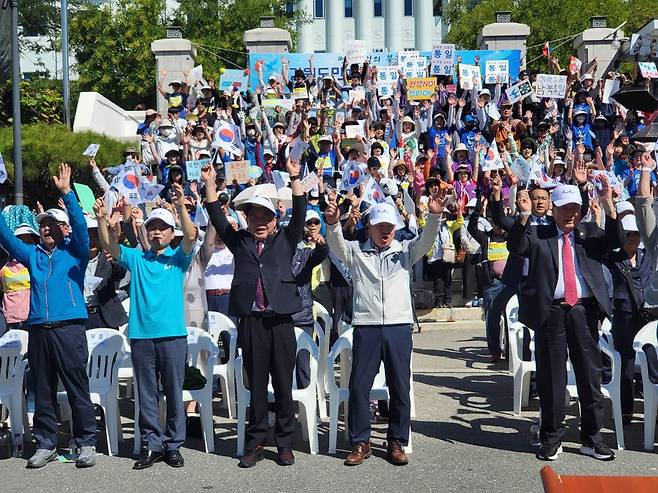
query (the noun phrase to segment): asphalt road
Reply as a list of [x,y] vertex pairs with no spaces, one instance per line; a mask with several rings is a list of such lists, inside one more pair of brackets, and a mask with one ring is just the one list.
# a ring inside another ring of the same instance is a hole
[[[173,469],[161,462],[144,471],[132,471],[132,421],[126,417],[123,428],[126,440],[121,446],[120,457],[108,457],[101,432],[97,467],[77,471],[73,464],[53,463],[40,470],[25,470],[25,460],[15,459],[0,461],[0,492],[48,491],[196,491],[376,491],[397,490],[457,492],[542,492],[539,471],[546,463],[536,460],[530,441],[530,427],[537,414],[537,400],[531,401],[531,408],[518,417],[512,415],[512,380],[504,363],[493,366],[486,363],[485,344],[481,329],[444,329],[416,334],[414,358],[417,416],[413,422],[413,450],[408,467],[394,467],[384,460],[385,425],[375,425],[373,443],[377,449],[373,457],[360,466],[348,468],[342,464],[348,445],[339,432],[339,450],[336,456],[327,454],[327,425],[320,426],[320,455],[310,455],[300,433],[296,448],[297,463],[291,467],[280,467],[274,461],[276,449],[270,446],[266,459],[250,470],[239,469],[235,457],[235,425],[217,405],[215,421],[216,449],[215,454],[204,454],[201,439],[190,438],[182,451],[187,463],[183,469]],[[627,450],[619,451],[614,462],[600,462],[578,454],[577,407],[569,408],[567,422],[570,427],[564,444],[565,453],[549,465],[561,474],[657,475],[658,462],[656,452],[643,452],[641,419],[625,428]],[[610,418],[603,436],[611,444],[616,443]],[[132,415],[132,406],[128,400],[122,403],[122,414]],[[637,402],[636,410],[641,417],[641,403]]]

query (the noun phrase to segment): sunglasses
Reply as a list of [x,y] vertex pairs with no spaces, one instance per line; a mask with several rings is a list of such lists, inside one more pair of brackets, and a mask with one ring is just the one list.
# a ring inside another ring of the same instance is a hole
[[306,222],[307,225],[320,225],[320,221],[316,219],[313,219]]

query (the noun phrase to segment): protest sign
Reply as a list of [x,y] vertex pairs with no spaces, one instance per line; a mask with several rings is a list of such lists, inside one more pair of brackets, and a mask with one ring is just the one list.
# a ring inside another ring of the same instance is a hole
[[602,99],[603,104],[611,104],[610,96],[618,91],[620,87],[620,80],[615,80],[609,79],[605,81],[605,84]]
[[505,84],[509,83],[509,60],[487,60],[485,66],[485,79],[487,84],[493,84],[500,83]]
[[365,137],[363,126],[360,124],[352,124],[348,125],[346,124],[344,128],[345,130],[345,139],[353,139],[359,136]]
[[243,184],[249,182],[250,178],[249,173],[250,161],[246,160],[239,161],[233,161],[225,163],[225,175],[227,183],[231,184],[234,180],[238,182],[236,183]]
[[527,183],[529,178],[530,172],[530,166],[525,159],[521,158],[517,158],[510,167],[512,171],[516,176],[521,183]]
[[455,45],[453,44],[434,44],[432,49],[431,62],[431,75],[441,75],[452,76],[454,67]]
[[210,159],[203,159],[201,160],[194,160],[186,161],[186,172],[188,181],[201,181],[201,169],[210,163]]
[[89,186],[79,183],[74,183],[73,185],[80,204],[83,210],[90,215],[95,216],[95,214],[93,210],[93,206],[95,202],[95,197],[93,192]]
[[244,90],[246,88],[247,78],[244,74],[244,70],[232,69],[226,69],[221,75],[218,89],[221,91],[230,91],[236,87],[240,90]]
[[273,112],[276,107],[280,107],[286,110],[291,111],[294,105],[294,101],[290,99],[279,99],[274,98],[270,99],[263,99],[262,104],[263,109],[271,109]]
[[290,143],[289,148],[289,156],[292,161],[297,162],[301,162],[302,156],[305,151],[310,145],[297,137]]
[[366,99],[365,90],[364,88],[358,88],[349,91],[349,95],[348,99],[350,103],[354,104],[356,103],[357,104],[362,101]]
[[345,49],[345,56],[348,64],[363,64],[367,61],[367,57],[366,42],[362,40],[351,40],[346,42]]
[[537,74],[535,93],[538,98],[556,98],[560,99],[565,97],[567,76],[561,75]]
[[305,193],[307,193],[311,190],[315,188],[319,185],[319,178],[316,173],[307,173],[305,177],[300,182]]
[[193,84],[198,81],[205,82],[203,78],[203,65],[199,65],[194,67],[189,71],[188,77],[190,84]]
[[403,74],[405,78],[424,77],[426,74],[427,58],[420,56],[413,58],[406,58],[404,63],[402,67]]
[[397,86],[398,79],[399,75],[398,70],[398,66],[386,66],[384,67],[377,67],[377,88],[380,97],[389,97],[393,95]]
[[479,66],[464,64],[459,64],[459,77],[460,87],[465,90],[479,89],[481,86],[481,74]]
[[518,82],[518,83],[506,89],[507,100],[512,104],[522,99],[531,94],[532,90],[531,83],[527,80]]
[[272,173],[272,177],[276,188],[279,189],[285,188],[290,181],[289,173],[277,170],[273,170]]
[[99,149],[100,145],[101,144],[90,144],[83,153],[83,156],[87,156],[93,158],[95,157]]
[[658,72],[655,62],[651,61],[649,62],[640,62],[638,63],[641,73],[643,77],[653,79],[658,78]]
[[308,92],[306,88],[307,87],[300,87],[296,88],[293,88],[292,95],[293,99],[297,100],[298,99],[308,99]]
[[408,100],[428,100],[434,93],[436,89],[436,77],[423,77],[421,78],[412,78],[406,79],[407,97]]
[[405,64],[408,59],[412,59],[417,58],[421,56],[419,51],[410,50],[408,51],[402,51],[398,52],[398,59],[397,61],[398,65],[402,66]]

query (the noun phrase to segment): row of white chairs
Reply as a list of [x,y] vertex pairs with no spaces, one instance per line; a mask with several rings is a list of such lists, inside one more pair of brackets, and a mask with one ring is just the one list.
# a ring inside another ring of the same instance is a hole
[[[331,317],[321,305],[315,304],[316,317],[322,324],[315,322],[314,338],[296,327],[297,351],[307,350],[310,358],[311,382],[305,389],[298,389],[294,375],[293,400],[299,401],[303,435],[312,453],[319,453],[317,422],[317,414],[322,421],[328,420],[330,427],[329,452],[335,454],[340,403],[347,417],[348,385],[351,368],[352,329],[344,322],[339,323],[341,335],[329,352]],[[198,402],[206,453],[214,451],[214,429],[212,403],[213,379],[217,376],[222,387],[222,405],[228,409],[229,417],[237,417],[237,455],[243,454],[246,413],[250,401],[241,356],[236,357],[237,331],[232,321],[221,313],[208,312],[208,332],[198,328],[188,327],[188,364],[198,368],[207,381],[203,389],[183,392],[183,400]],[[87,370],[92,401],[103,409],[109,455],[118,454],[118,442],[123,440],[118,402],[119,392],[119,381],[123,379],[133,391],[135,406],[135,429],[134,452],[138,454],[141,446],[138,421],[139,411],[139,390],[133,377],[130,356],[130,345],[125,335],[125,326],[119,331],[108,329],[94,329],[87,332],[89,355]],[[0,403],[9,408],[12,433],[30,433],[23,389],[28,337],[25,331],[11,330],[0,339]],[[389,398],[383,364],[371,390],[370,399],[384,400]],[[224,330],[229,333],[228,361],[222,364],[218,361],[219,349],[216,341]],[[63,420],[70,419],[71,412],[64,391],[57,393]],[[334,364],[340,355],[340,377],[337,385]],[[412,417],[416,417],[412,377],[411,390]],[[161,399],[161,414],[164,421],[164,403]],[[269,399],[275,399],[270,385]],[[412,452],[411,438],[406,452]],[[329,414],[327,414],[327,395],[329,399]],[[345,435],[349,435],[345,419]]]
[[[536,372],[534,331],[523,325],[518,319],[518,297],[513,295],[506,306],[505,315],[507,325],[509,345],[509,370],[513,377],[514,384],[513,413],[520,416],[522,407],[528,407],[531,372]],[[657,329],[658,322],[650,322],[641,329],[634,339],[633,346],[636,352],[636,366],[639,366],[642,375],[644,399],[644,449],[653,451],[656,415],[658,404],[658,385],[650,381],[646,355],[643,349],[646,345],[651,345],[658,351]],[[621,356],[614,348],[610,319],[605,319],[600,327],[599,348],[611,361],[611,380],[603,384],[601,389],[604,396],[611,400],[618,449],[622,450],[625,446],[621,406]],[[578,397],[574,374],[569,359],[567,365],[568,376],[567,381],[567,404]],[[523,338],[526,330],[530,338],[529,344],[531,359],[528,361],[523,359]]]

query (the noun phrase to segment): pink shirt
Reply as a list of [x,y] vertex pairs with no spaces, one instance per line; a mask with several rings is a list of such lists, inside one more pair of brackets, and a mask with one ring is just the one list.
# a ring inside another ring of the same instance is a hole
[[18,323],[26,321],[29,315],[30,295],[30,277],[28,269],[23,265],[15,260],[10,260],[0,271],[0,280],[2,284],[4,294],[2,302],[2,309],[7,323]]

